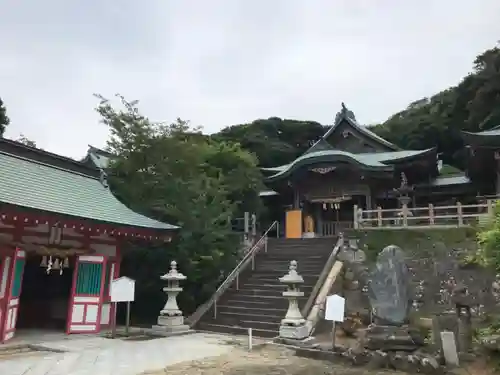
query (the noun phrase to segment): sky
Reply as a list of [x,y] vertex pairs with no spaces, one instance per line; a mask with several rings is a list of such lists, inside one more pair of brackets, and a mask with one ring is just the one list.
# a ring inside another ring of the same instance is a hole
[[76,158],[84,156],[88,144],[104,148],[109,130],[101,123],[94,109],[98,102],[93,93],[112,98],[118,92],[130,100],[139,100],[141,112],[156,121],[173,121],[179,116],[211,134],[227,126],[275,116],[331,124],[343,101],[354,112],[359,122],[369,124],[381,122],[410,103],[458,83],[472,68],[472,62],[477,54],[494,46],[500,38],[500,0],[236,0],[94,0],[78,1],[56,0],[0,0],[2,46],[0,50],[0,95],[12,120],[5,136],[17,139],[21,133],[45,150]]

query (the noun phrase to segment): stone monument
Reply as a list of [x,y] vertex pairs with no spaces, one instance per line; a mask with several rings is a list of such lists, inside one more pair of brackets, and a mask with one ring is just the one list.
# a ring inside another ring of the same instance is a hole
[[186,280],[188,278],[178,271],[176,261],[172,261],[170,271],[166,274],[160,277],[163,280],[167,280],[167,286],[162,289],[167,293],[168,296],[166,304],[160,312],[157,323],[159,324],[152,327],[153,332],[164,335],[169,335],[185,333],[189,331],[189,326],[184,324],[184,319],[183,314],[177,303],[177,296],[183,289],[180,285],[180,281]]
[[289,306],[285,317],[281,322],[279,330],[279,334],[280,338],[301,340],[308,337],[308,329],[306,325],[306,321],[300,311],[298,304],[298,298],[304,296],[304,292],[300,292],[299,285],[305,283],[303,279],[297,272],[297,262],[293,259],[290,263],[289,272],[278,280],[287,286],[287,290],[283,292],[283,296],[287,298],[289,302]]
[[365,347],[369,349],[386,351],[397,350],[414,351],[425,343],[417,330],[412,330],[408,325],[408,318],[412,299],[409,289],[410,274],[402,251],[399,247],[391,245],[384,248],[378,256],[375,268],[370,273],[368,287],[372,318],[372,323],[366,332],[365,341]]

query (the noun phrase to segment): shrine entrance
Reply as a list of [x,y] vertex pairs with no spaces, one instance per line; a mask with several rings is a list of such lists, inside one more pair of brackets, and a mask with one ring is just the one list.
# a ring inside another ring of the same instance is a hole
[[60,258],[27,253],[21,289],[18,318],[16,328],[19,330],[43,330],[65,332],[67,324],[67,320],[72,287],[75,257],[68,257]]

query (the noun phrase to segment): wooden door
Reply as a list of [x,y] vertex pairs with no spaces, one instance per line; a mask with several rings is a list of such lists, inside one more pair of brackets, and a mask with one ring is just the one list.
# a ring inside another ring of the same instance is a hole
[[73,277],[73,282],[70,299],[66,333],[68,334],[77,333],[96,333],[100,331],[101,319],[101,312],[103,301],[104,293],[106,266],[106,260],[105,256],[86,255],[77,257]]
[[26,255],[23,250],[16,248],[13,255],[4,257],[1,267],[0,292],[0,325],[1,341],[5,342],[13,338],[15,334],[18,315],[19,313],[19,305],[22,288],[22,283],[26,259]]

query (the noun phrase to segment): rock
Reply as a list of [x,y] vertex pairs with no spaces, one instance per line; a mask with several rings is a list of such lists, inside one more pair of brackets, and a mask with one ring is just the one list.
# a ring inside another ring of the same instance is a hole
[[377,351],[370,352],[370,360],[368,363],[368,367],[372,369],[388,368],[389,364],[389,361],[388,354],[380,350],[375,350]]
[[443,368],[441,367],[436,359],[430,355],[420,354],[419,356],[418,354],[419,360],[419,364],[420,372],[431,375],[434,375],[443,374],[444,372]]

